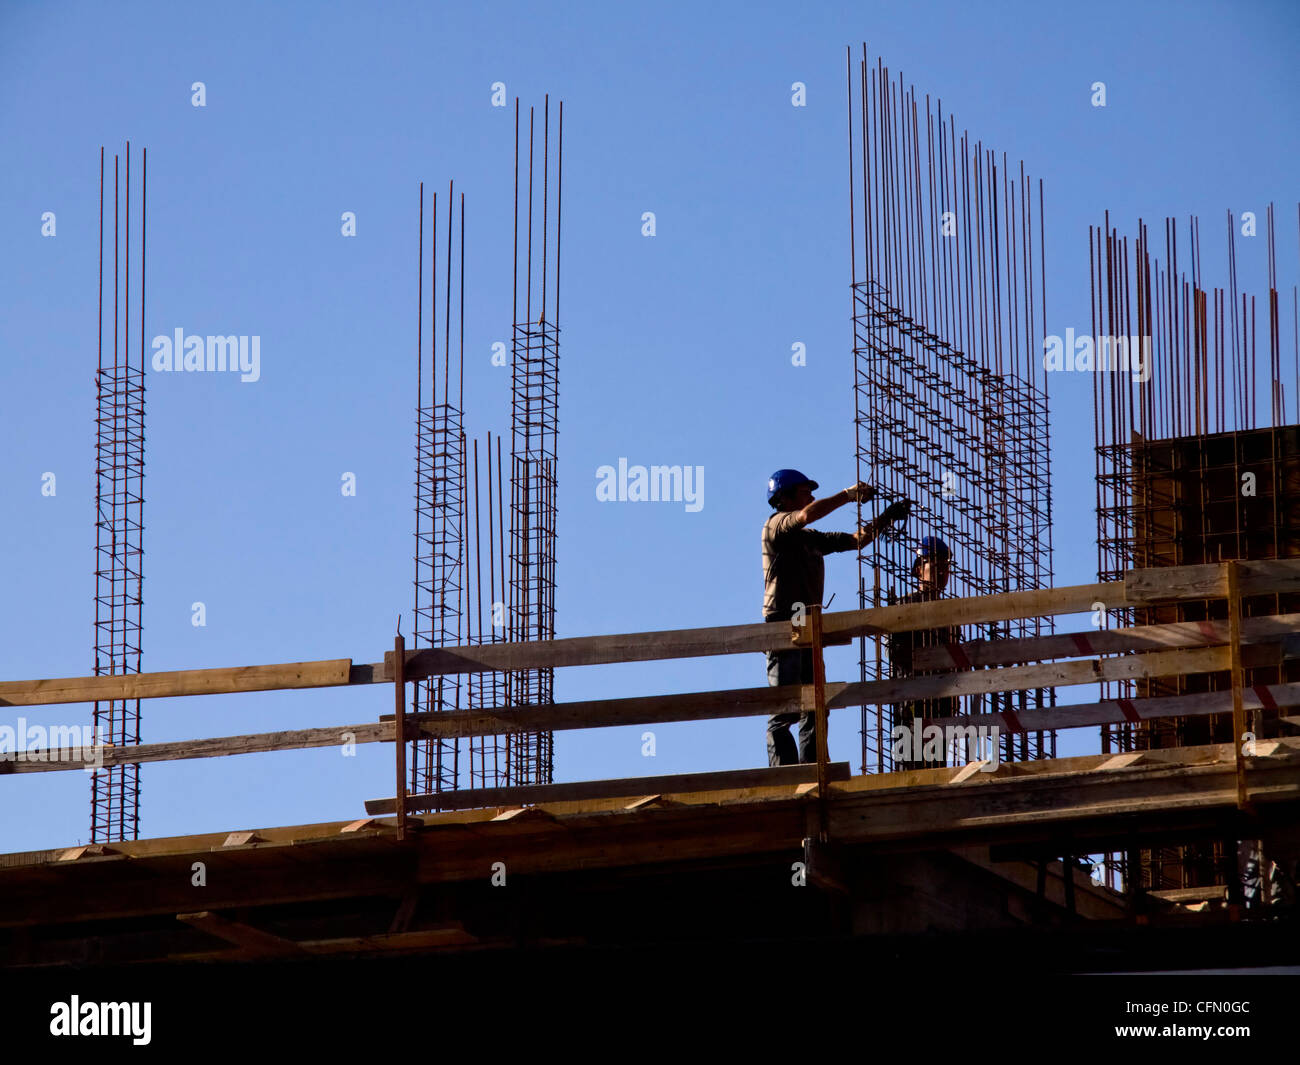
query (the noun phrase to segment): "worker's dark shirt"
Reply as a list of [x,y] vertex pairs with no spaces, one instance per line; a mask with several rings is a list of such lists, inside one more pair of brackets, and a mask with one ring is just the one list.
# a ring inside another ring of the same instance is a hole
[[[961,642],[960,628],[942,627],[933,629],[891,633],[888,642],[892,676],[904,676],[921,675],[947,671],[933,668],[917,672],[912,664],[915,651]],[[916,591],[896,601],[897,605],[936,601],[942,597],[937,593],[932,591]]]
[[824,592],[824,555],[856,549],[854,536],[849,533],[825,533],[806,528],[801,511],[785,511],[772,514],[764,524],[762,535],[762,551],[765,586],[763,613],[765,618],[787,619],[793,615],[794,604],[801,603],[805,606],[821,605]]
[[[915,669],[914,655],[920,650],[961,642],[961,630],[952,626],[931,629],[891,633],[888,642],[892,677],[896,678],[948,672],[943,668]],[[893,705],[891,742],[895,742],[894,729],[901,726],[916,731],[923,719],[956,716],[961,706],[957,697],[946,696],[922,700],[905,700]],[[942,767],[946,764],[946,751],[939,758],[921,759],[910,757],[919,749],[919,739],[917,748],[906,742],[902,748],[906,753],[900,758],[896,753],[892,755],[894,770],[907,770]],[[902,604],[938,601],[942,596],[932,591],[918,591],[895,601]]]

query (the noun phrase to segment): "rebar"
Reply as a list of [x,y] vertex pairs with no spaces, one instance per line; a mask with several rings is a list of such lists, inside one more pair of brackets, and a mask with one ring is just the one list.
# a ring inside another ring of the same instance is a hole
[[[1050,458],[1046,377],[1037,363],[1046,318],[1042,181],[1038,180],[1037,249],[1034,245],[1033,184],[1021,165],[1014,181],[1005,158],[957,133],[955,119],[926,95],[923,111],[916,91],[877,60],[872,69],[864,47],[855,73],[851,48],[848,53],[850,242],[857,476],[878,488],[881,503],[908,497],[925,534],[939,535],[952,549],[950,594],[970,596],[1050,586],[1052,580]],[[907,593],[915,542],[881,540],[859,556],[859,606],[885,605]],[[862,772],[883,772],[892,768],[889,707],[862,707]],[[1053,690],[966,698],[966,710],[1010,711],[1054,705]],[[1055,756],[1055,733],[1002,736],[1005,760]],[[982,627],[977,635],[992,639],[1038,635],[1052,630],[1052,620],[1038,617]],[[859,644],[862,681],[889,674],[884,638],[862,638]]]
[[[464,319],[464,194],[460,199],[460,218],[456,226],[454,183],[449,183],[446,212],[444,285],[440,294],[438,283],[438,194],[432,196],[428,398],[424,394],[423,265],[424,195],[420,183],[419,294],[417,357],[415,622],[413,648],[459,645],[467,631],[468,597],[463,355]],[[424,737],[413,742],[409,765],[411,793],[419,795],[458,789],[460,774],[460,739]],[[448,712],[462,707],[462,677],[452,675],[427,678],[416,683],[413,708],[416,713]],[[456,310],[459,344],[454,353],[452,339],[453,306]],[[440,296],[443,310],[441,350],[439,346],[438,312]],[[454,272],[453,248],[459,241],[459,271]],[[453,304],[452,293],[459,285],[459,301]]]
[[[147,151],[141,152],[139,246],[139,359],[132,362],[130,330],[131,284],[131,193],[130,144],[126,144],[124,189],[119,187],[119,156],[114,156],[113,221],[113,346],[111,366],[104,361],[104,258],[103,235],[105,152],[101,147],[100,188],[96,457],[95,675],[140,673],[142,604],[145,348],[144,324]],[[139,763],[100,767],[91,778],[91,843],[100,843],[139,838]],[[103,700],[93,704],[96,741],[116,747],[140,743],[140,702],[136,700]],[[124,215],[124,233],[119,233],[118,216]]]
[[[1111,226],[1109,214],[1089,234],[1092,339],[1127,337],[1130,352],[1135,338],[1146,352],[1140,372],[1097,362],[1093,373],[1099,580],[1118,580],[1128,569],[1300,556],[1300,506],[1292,502],[1300,489],[1300,427],[1286,424],[1287,398],[1283,381],[1273,204],[1268,205],[1264,249],[1268,282],[1268,414],[1260,417],[1256,301],[1237,287],[1237,220],[1227,212],[1226,286],[1204,288],[1199,219],[1189,218],[1184,246],[1191,276],[1179,269],[1179,227],[1173,218],[1164,220],[1164,261],[1154,256],[1147,226],[1140,218],[1133,242]],[[1146,889],[1197,887],[1220,882],[1236,855],[1221,845],[1192,845],[1137,852],[1126,860]],[[1234,736],[1230,714],[1109,725],[1101,730],[1102,751],[1125,751],[1241,740]],[[1151,697],[1230,689],[1230,674],[1222,672],[1104,684],[1102,698]],[[1124,625],[1207,620],[1225,617],[1223,603],[1205,601],[1109,612],[1109,620]],[[1242,605],[1248,617],[1300,610],[1300,596],[1272,595],[1247,598]],[[1287,683],[1300,676],[1296,663],[1247,668],[1247,685]],[[1258,712],[1252,724],[1256,736],[1276,728],[1276,709]],[[1107,854],[1106,870],[1113,883],[1125,866],[1126,858]],[[1300,341],[1295,350],[1296,379],[1300,382]]]

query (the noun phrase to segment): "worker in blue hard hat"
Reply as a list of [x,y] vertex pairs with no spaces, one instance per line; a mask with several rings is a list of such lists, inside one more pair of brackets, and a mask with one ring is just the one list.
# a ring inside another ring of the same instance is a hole
[[[766,520],[761,537],[765,587],[763,612],[766,622],[788,621],[804,614],[809,606],[821,605],[824,591],[824,555],[860,549],[874,540],[881,528],[898,514],[896,506],[852,533],[814,531],[807,526],[846,504],[870,502],[876,490],[862,481],[820,500],[812,495],[818,484],[795,469],[777,470],[768,481],[768,501],[775,512]],[[768,764],[774,766],[816,761],[816,714],[793,712],[773,715],[767,725]],[[813,683],[813,662],[811,649],[768,652],[768,680],[771,685],[808,684]],[[791,735],[790,726],[799,723],[798,749]]]
[[927,535],[921,539],[915,550],[915,556],[912,566],[912,575],[924,589],[930,589],[938,593],[942,592],[947,583],[951,559],[951,552],[948,546],[939,536]]
[[[954,716],[959,712],[959,700],[953,696],[932,699],[907,701],[894,705],[891,744],[893,767],[896,771],[943,767],[946,763],[946,753],[939,742],[932,743],[927,752],[923,736],[914,736],[915,731],[923,728],[926,720]],[[918,585],[918,589],[896,601],[902,604],[933,601],[942,597],[950,576],[952,551],[939,536],[928,535],[919,540],[910,572]],[[892,677],[912,677],[942,671],[934,669],[915,670],[913,663],[915,654],[919,650],[958,644],[962,641],[960,628],[944,626],[940,628],[891,633],[888,642]]]

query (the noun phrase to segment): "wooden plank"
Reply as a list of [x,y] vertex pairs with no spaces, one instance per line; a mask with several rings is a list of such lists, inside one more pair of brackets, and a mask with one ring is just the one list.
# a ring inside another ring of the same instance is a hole
[[61,852],[55,860],[60,861],[77,861],[87,858],[120,855],[120,850],[101,844],[90,844],[67,849]]
[[[437,674],[452,674],[685,658],[788,649],[791,645],[789,624],[758,623],[729,626],[567,638],[551,640],[418,649],[407,650],[406,679],[413,680]],[[385,654],[384,667],[391,677],[392,652]]]
[[520,806],[505,811],[492,818],[493,823],[516,821],[541,822],[552,824],[557,824],[556,818],[549,813],[536,807],[528,807]]
[[[926,725],[962,727],[997,727],[1003,732],[1016,732],[1016,723],[1026,732],[1058,730],[1168,717],[1197,716],[1233,712],[1233,695],[1230,691],[1120,701],[1108,700],[1089,704],[1067,705],[1052,708],[1017,710],[1014,723],[1001,713],[994,713],[926,719]],[[1300,683],[1245,688],[1242,692],[1245,709],[1258,709],[1270,702],[1279,706],[1300,706]],[[1144,755],[1152,758],[1157,752],[1146,751]],[[1260,691],[1267,693],[1267,699],[1261,698]]]
[[1223,885],[1212,885],[1187,888],[1154,890],[1146,892],[1151,896],[1169,902],[1182,904],[1206,901],[1220,901],[1226,898],[1227,888]]
[[[913,665],[916,670],[976,668],[1065,658],[1090,657],[1107,654],[1218,645],[1230,642],[1228,621],[1204,621],[1142,626],[1000,640],[977,639],[956,645],[915,650]],[[1284,638],[1300,632],[1300,613],[1243,618],[1241,632],[1243,643]]]
[[942,599],[926,602],[837,612],[824,615],[823,630],[826,636],[869,634],[872,629],[892,632],[974,624],[1028,617],[1050,616],[1090,611],[1094,602],[1101,601],[1118,606],[1124,606],[1122,581],[1049,589],[1041,589],[965,598]]
[[[360,744],[393,740],[393,727],[391,723],[366,722],[357,724],[117,747],[101,747],[95,756],[105,766],[259,753],[282,750],[340,746],[347,742]],[[88,764],[81,760],[82,752],[75,748],[53,748],[40,753],[54,756],[29,760],[27,751],[19,758],[0,756],[0,774],[84,770]]]
[[[409,795],[407,802],[408,811],[440,809],[451,810],[615,797],[635,797],[653,794],[666,795],[748,787],[795,785],[817,781],[817,767],[814,762],[792,766],[553,784],[473,789],[427,795]],[[394,813],[396,803],[391,799],[367,800],[364,807],[369,815]],[[828,778],[832,781],[848,780],[850,776],[849,762],[836,762],[828,765]]]
[[301,662],[147,673],[0,682],[0,706],[44,705],[125,699],[152,698],[339,686],[352,684],[352,667],[350,658]]
[[960,768],[956,774],[947,783],[954,784],[961,783],[972,777],[978,772],[982,771],[983,767],[990,762],[987,760],[977,760],[966,764]]
[[[730,718],[812,710],[813,704],[812,685],[786,685],[713,691],[707,692],[582,701],[528,707],[436,712],[408,715],[408,724],[418,726],[424,735],[443,738],[495,735],[524,730],[548,731]],[[849,686],[844,682],[827,682],[827,697],[832,700]],[[381,722],[391,721],[393,715],[382,715]]]
[[236,945],[245,951],[260,957],[275,957],[302,953],[301,947],[296,942],[266,932],[243,923],[231,920],[211,911],[177,914],[177,919],[215,937]]
[[[1160,567],[1130,571],[1123,578],[1125,604],[1107,604],[1108,608],[1114,605],[1137,605],[1209,598],[1226,598],[1229,592],[1227,570],[1230,562],[1204,565],[1176,567]],[[1246,596],[1269,593],[1300,592],[1300,559],[1275,559],[1237,562],[1241,595]]]
[[1124,598],[1127,605],[1182,600],[1189,598],[1221,598],[1227,595],[1226,572],[1222,564],[1210,564],[1176,567],[1158,567],[1128,571],[1123,578]]
[[933,699],[951,696],[1080,685],[1106,680],[1135,679],[1217,671],[1228,668],[1229,651],[1225,646],[1118,657],[909,677],[849,684],[831,703],[832,707]]
[[1143,763],[1146,759],[1145,752],[1136,751],[1115,754],[1098,767],[1098,771],[1127,768]]

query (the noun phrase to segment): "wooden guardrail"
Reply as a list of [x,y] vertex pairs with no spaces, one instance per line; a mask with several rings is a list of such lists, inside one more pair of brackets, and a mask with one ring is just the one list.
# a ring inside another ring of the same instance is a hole
[[[152,673],[0,682],[0,707],[30,707],[114,699],[140,699],[388,683],[401,693],[408,684],[431,676],[762,652],[801,646],[814,648],[818,679],[814,684],[428,713],[407,713],[400,693],[396,711],[374,722],[102,749],[103,765],[114,765],[372,742],[393,742],[400,713],[404,738],[463,737],[726,718],[814,710],[823,718],[833,708],[1230,670],[1235,680],[1232,691],[1137,700],[1117,700],[929,721],[934,724],[995,724],[1004,731],[1038,731],[1230,711],[1244,733],[1247,711],[1300,704],[1300,683],[1245,688],[1243,669],[1282,661],[1300,653],[1300,614],[1242,618],[1241,599],[1254,595],[1300,592],[1300,560],[1272,560],[1132,571],[1120,581],[828,613],[813,610],[801,628],[764,623],[526,642],[395,650],[379,662],[357,665],[345,659]],[[951,672],[855,683],[825,681],[822,648],[868,634],[981,624],[1024,617],[1048,616],[1207,599],[1228,599],[1227,621],[1167,624],[998,641],[978,640],[919,652],[915,667]],[[0,755],[0,774],[80,769],[51,749],[47,757]],[[813,778],[825,793],[830,763],[823,749]],[[389,800],[399,812],[426,805],[429,797],[411,796],[405,801]]]

